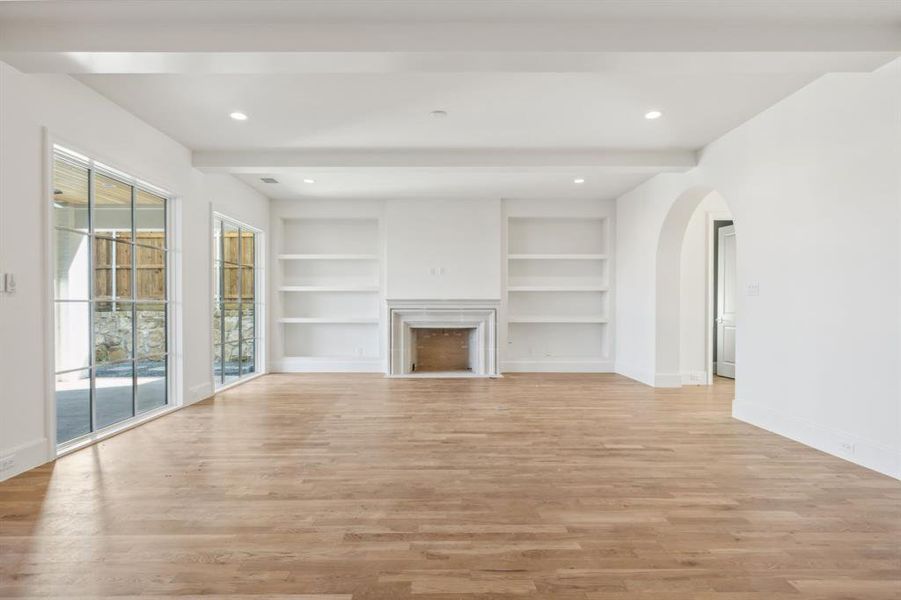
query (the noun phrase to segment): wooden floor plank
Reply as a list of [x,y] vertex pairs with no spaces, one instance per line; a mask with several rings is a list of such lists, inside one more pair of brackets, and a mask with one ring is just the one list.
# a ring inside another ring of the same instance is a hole
[[515,598],[569,600],[644,598],[716,599],[901,598],[901,483],[731,419],[732,383],[658,391],[614,375],[513,374],[498,380],[386,379],[377,375],[268,375],[0,484],[0,598],[220,598],[230,600],[426,600]]

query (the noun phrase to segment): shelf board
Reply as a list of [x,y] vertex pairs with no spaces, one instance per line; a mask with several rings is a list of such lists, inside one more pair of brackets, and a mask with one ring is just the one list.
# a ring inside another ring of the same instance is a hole
[[278,260],[363,260],[370,261],[379,259],[378,254],[281,254],[277,256]]
[[609,290],[608,286],[598,285],[520,285],[516,286],[508,286],[507,291],[510,292],[605,292]]
[[600,315],[571,316],[569,315],[537,315],[533,316],[512,316],[508,318],[508,323],[607,323],[608,319],[604,316]]
[[325,285],[321,286],[283,286],[278,288],[278,292],[377,292],[380,290],[379,286],[351,285]]
[[336,355],[329,355],[325,356],[313,355],[285,355],[283,359],[288,359],[312,361],[327,361],[342,360],[365,361],[380,361],[382,357],[376,356]]
[[610,257],[606,254],[565,254],[561,253],[559,254],[508,254],[508,260],[605,260]]
[[378,317],[374,317],[370,318],[366,317],[286,317],[278,319],[278,322],[289,324],[378,324],[380,321]]
[[277,362],[277,370],[285,372],[353,372],[384,373],[384,362],[379,356],[333,356],[287,355]]
[[608,357],[600,356],[552,356],[550,357],[515,357],[502,362],[500,366],[503,372],[581,372],[592,373],[613,371],[613,366]]
[[549,356],[515,356],[508,359],[509,362],[599,362],[608,361],[610,357],[603,355],[553,355]]

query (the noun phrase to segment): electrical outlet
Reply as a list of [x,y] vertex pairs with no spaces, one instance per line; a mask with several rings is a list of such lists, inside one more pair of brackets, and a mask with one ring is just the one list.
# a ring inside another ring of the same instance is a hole
[[0,293],[14,294],[16,291],[16,279],[14,273],[0,273]]
[[840,446],[846,453],[854,455],[855,451],[855,444],[851,442],[841,442]]
[[15,465],[15,455],[8,455],[10,456],[0,457],[0,472],[11,470]]

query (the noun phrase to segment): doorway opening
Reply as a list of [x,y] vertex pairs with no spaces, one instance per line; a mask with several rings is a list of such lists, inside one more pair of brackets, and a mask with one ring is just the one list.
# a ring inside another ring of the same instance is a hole
[[709,370],[713,377],[723,377],[735,380],[736,287],[736,246],[734,221],[730,220],[712,220],[712,231],[713,252],[712,261],[712,302],[713,322],[710,327],[712,334],[710,349],[711,360]]
[[[683,385],[711,385],[715,379],[716,344],[720,342],[719,357],[734,366],[736,354],[735,306],[737,298],[735,290],[737,266],[736,258],[735,229],[728,239],[728,251],[722,251],[718,242],[720,232],[734,226],[732,213],[725,199],[713,189],[705,186],[697,186],[684,191],[672,205],[664,220],[658,241],[655,297],[656,311],[655,352],[656,368],[653,385],[657,387],[679,387]],[[717,293],[717,265],[719,253],[731,260],[722,281],[729,286],[730,293]],[[720,315],[716,304],[719,299],[726,301],[722,308],[732,313]],[[728,371],[728,366],[720,360],[720,373]],[[716,321],[724,319],[717,338]]]

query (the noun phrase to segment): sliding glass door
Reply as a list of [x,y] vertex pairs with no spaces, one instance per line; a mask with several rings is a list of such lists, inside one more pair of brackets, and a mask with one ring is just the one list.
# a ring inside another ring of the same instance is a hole
[[64,148],[54,147],[52,185],[55,368],[57,443],[64,444],[166,405],[168,400],[167,198],[164,192]]
[[258,231],[222,216],[216,215],[214,219],[214,251],[213,368],[216,387],[222,387],[259,371],[257,357],[261,346],[261,333],[257,321],[260,310],[257,291],[260,279]]

